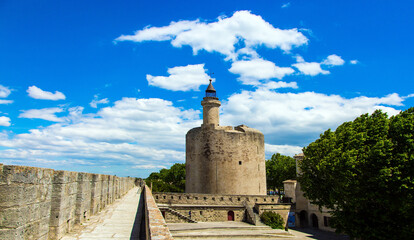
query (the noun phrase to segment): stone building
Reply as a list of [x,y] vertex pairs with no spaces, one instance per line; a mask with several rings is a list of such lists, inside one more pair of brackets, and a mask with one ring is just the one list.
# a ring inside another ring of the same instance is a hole
[[203,107],[203,124],[199,127],[191,129],[186,136],[186,193],[226,194],[241,195],[266,195],[266,175],[265,164],[264,135],[258,130],[242,125],[234,127],[219,125],[219,108],[221,104],[216,96],[216,92],[210,80],[210,83],[206,91],[206,95],[201,103]]
[[[304,197],[303,191],[301,190],[300,185],[296,180],[284,180],[285,197],[289,197],[294,205],[295,219],[295,223],[297,227],[312,227],[327,231],[336,231],[332,228],[329,225],[330,216],[329,209],[323,208],[320,210],[318,206],[310,203],[308,199]],[[299,162],[304,158],[304,154],[301,153],[294,156],[295,160],[296,160],[297,174],[300,174]]]
[[266,196],[266,177],[264,143],[264,136],[260,131],[243,125],[233,127],[219,125],[219,108],[221,104],[211,81],[206,91],[206,95],[201,103],[203,107],[203,124],[199,127],[191,129],[186,136],[186,193],[153,193],[154,198],[166,221],[167,222],[198,222],[244,221],[255,225],[260,222],[260,214],[266,211],[278,212],[286,221],[292,204],[280,203],[279,196]]

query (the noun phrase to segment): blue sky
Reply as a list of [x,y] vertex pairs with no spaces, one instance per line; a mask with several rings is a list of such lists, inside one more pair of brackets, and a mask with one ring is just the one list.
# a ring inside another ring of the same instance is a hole
[[0,147],[1,163],[130,176],[145,177],[152,172],[185,160],[185,135],[188,130],[201,124],[201,101],[210,76],[222,102],[220,125],[247,125],[258,129],[265,134],[267,158],[277,152],[292,156],[317,138],[327,128],[334,129],[343,122],[352,120],[359,115],[379,109],[393,115],[414,105],[413,62],[414,49],[412,43],[414,18],[412,12],[414,5],[412,1],[248,1],[48,1],[20,1],[2,0],[0,4]]

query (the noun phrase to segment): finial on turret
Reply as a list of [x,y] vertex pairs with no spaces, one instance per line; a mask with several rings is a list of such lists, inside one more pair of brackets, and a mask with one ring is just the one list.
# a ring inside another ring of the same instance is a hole
[[212,79],[209,79],[210,82],[207,89],[206,90],[206,97],[216,97],[216,91],[213,86],[212,83]]

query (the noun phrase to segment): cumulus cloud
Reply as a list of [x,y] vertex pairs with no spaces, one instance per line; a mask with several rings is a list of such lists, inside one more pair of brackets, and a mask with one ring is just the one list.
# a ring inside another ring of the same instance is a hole
[[62,100],[66,99],[65,95],[62,93],[58,91],[55,91],[55,93],[44,91],[41,89],[35,86],[30,86],[27,90],[28,95],[33,98],[35,99],[52,100]]
[[[75,107],[70,109],[67,117],[61,117],[59,122],[43,128],[33,129],[26,133],[9,136],[0,134],[0,145],[9,148],[0,150],[3,161],[9,164],[15,164],[22,160],[27,165],[37,165],[53,167],[58,167],[66,164],[71,165],[75,163],[81,166],[109,166],[114,165],[126,168],[137,166],[137,170],[144,169],[150,165],[159,167],[169,166],[176,162],[184,162],[185,158],[184,147],[185,135],[188,130],[201,124],[199,117],[200,111],[184,110],[173,106],[172,102],[155,98],[146,99],[124,98],[115,102],[113,106],[102,108],[95,114],[82,114],[82,107]],[[56,109],[50,112],[60,112]],[[41,114],[32,114],[38,117]],[[56,117],[50,114],[51,118]]]
[[333,55],[329,55],[322,63],[323,65],[332,66],[339,66],[344,64],[345,62],[341,57],[335,54],[331,54]]
[[236,50],[236,46],[243,45],[251,54],[254,48],[261,46],[265,46],[272,49],[280,49],[288,53],[292,48],[308,44],[308,40],[304,35],[295,28],[285,30],[274,27],[260,16],[252,14],[248,11],[237,11],[230,17],[221,16],[215,22],[187,21],[171,22],[169,26],[159,27],[147,27],[142,30],[136,31],[134,35],[122,35],[114,41],[132,41],[137,42],[150,41],[170,41],[174,47],[190,46],[196,55],[201,49],[210,52],[218,52],[233,60],[237,58]]
[[268,159],[274,154],[279,153],[283,155],[289,156],[293,156],[292,157],[296,154],[301,153],[303,147],[288,145],[279,145],[265,144],[265,150],[266,158]]
[[272,78],[282,79],[284,76],[292,74],[295,71],[289,67],[280,67],[276,66],[273,62],[261,59],[254,59],[252,60],[245,60],[233,62],[231,68],[228,70],[232,73],[240,75],[239,79],[243,84],[250,85],[259,85],[261,80],[274,79]]
[[154,86],[169,90],[176,91],[188,91],[193,90],[198,92],[200,85],[207,85],[209,82],[209,77],[206,73],[206,71],[204,68],[204,64],[198,64],[196,65],[179,66],[167,69],[170,76],[167,77],[163,76],[153,76],[148,74],[146,77],[148,84]]
[[98,95],[95,95],[93,100],[89,103],[92,108],[97,108],[97,105],[100,104],[105,104],[109,103],[109,100],[106,98],[102,99],[98,99]]
[[321,64],[317,62],[299,62],[291,65],[293,66],[299,70],[302,74],[306,75],[315,76],[320,74],[324,74],[325,75],[330,73],[330,72],[321,68]]
[[222,125],[237,125],[242,123],[260,130],[264,132],[267,144],[279,145],[284,144],[304,147],[319,136],[319,134],[330,128],[334,129],[343,122],[350,121],[364,113],[371,113],[376,109],[381,109],[391,115],[397,114],[399,111],[391,106],[401,106],[404,99],[395,93],[379,98],[372,98],[363,96],[354,98],[346,98],[336,95],[329,95],[313,92],[291,93],[281,93],[263,88],[259,88],[254,91],[245,91],[231,95],[222,107]]
[[9,96],[11,92],[11,90],[9,88],[2,85],[0,85],[0,98],[5,98]]
[[158,169],[167,168],[167,167],[163,165],[158,165],[147,164],[143,165],[137,165],[132,167],[132,168],[137,169]]
[[289,82],[289,83],[282,81],[274,82],[276,81],[270,81],[268,82],[263,84],[259,86],[262,89],[270,90],[274,89],[285,88],[290,88],[297,89],[298,87],[296,82]]
[[357,60],[350,60],[350,63],[354,65],[359,63],[359,61]]
[[59,108],[45,108],[41,109],[37,109],[23,110],[23,111],[19,116],[19,118],[39,119],[41,119],[54,122],[61,122],[64,120],[60,118],[59,118],[54,114],[58,113],[63,112],[63,109]]
[[0,99],[0,104],[9,104],[13,103],[13,100],[8,100]]
[[4,116],[0,116],[0,126],[5,126],[7,127],[11,125],[10,121],[12,120],[8,117]]

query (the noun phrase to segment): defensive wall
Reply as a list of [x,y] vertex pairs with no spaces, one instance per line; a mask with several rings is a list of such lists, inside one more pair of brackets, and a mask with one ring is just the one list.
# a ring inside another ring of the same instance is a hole
[[74,224],[80,224],[122,196],[137,184],[137,179],[129,177],[120,177],[107,175],[78,172],[62,171],[44,168],[0,164],[0,239],[59,239],[73,228]]
[[259,220],[259,216],[265,211],[275,212],[281,215],[287,224],[288,215],[291,208],[291,203],[280,203],[279,196],[255,195],[227,195],[211,194],[189,193],[163,193],[153,193],[153,196],[166,221],[174,223],[179,222],[217,222],[228,221],[228,214],[232,211],[232,221],[248,222],[255,225]]
[[147,185],[144,184],[140,186],[142,189],[139,207],[138,208],[138,216],[140,212],[143,215],[137,217],[135,225],[140,226],[140,239],[148,239],[146,240],[155,239],[163,239],[167,240],[170,239],[172,240],[173,238],[169,230],[165,220],[152,195],[151,190]]

